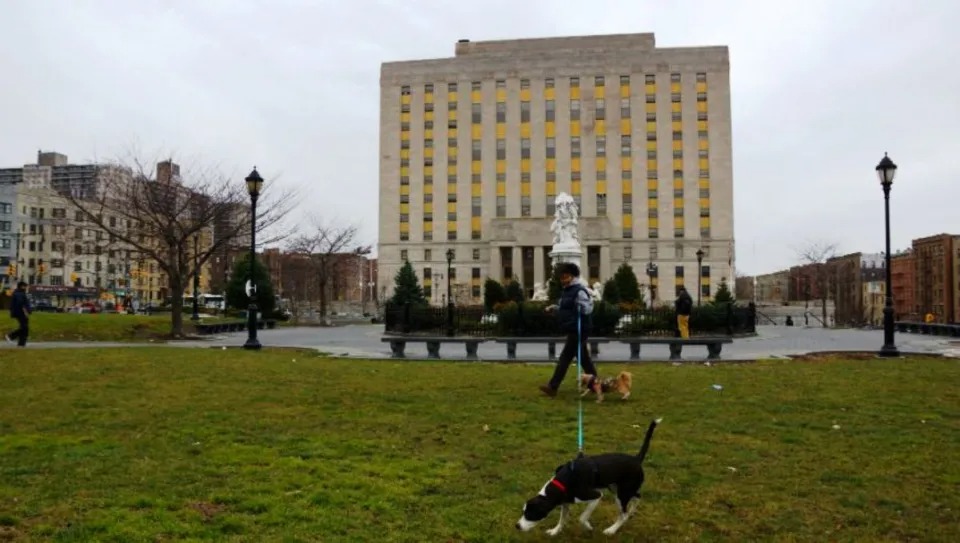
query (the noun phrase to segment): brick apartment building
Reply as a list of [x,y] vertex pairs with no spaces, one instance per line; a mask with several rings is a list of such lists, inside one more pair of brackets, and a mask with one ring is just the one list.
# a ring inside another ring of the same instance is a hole
[[[331,274],[326,286],[326,299],[328,303],[328,310],[369,309],[377,303],[377,261],[355,253],[341,253],[332,255]],[[277,248],[267,249],[258,256],[268,269],[276,295],[294,304],[318,309],[320,301],[320,287],[315,264],[308,255],[284,252]]]
[[918,320],[918,310],[915,300],[916,293],[915,286],[915,262],[912,248],[891,256],[891,281],[896,320]]
[[914,300],[917,317],[922,318],[928,314],[932,314],[936,323],[956,323],[960,314],[960,236],[949,234],[937,235],[913,240],[914,282],[915,291]]

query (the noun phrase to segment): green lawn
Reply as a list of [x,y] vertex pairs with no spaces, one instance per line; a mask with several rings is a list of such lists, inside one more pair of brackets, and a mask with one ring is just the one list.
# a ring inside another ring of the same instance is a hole
[[[170,313],[154,316],[117,314],[34,313],[30,320],[30,341],[94,341],[117,342],[142,342],[152,340],[167,340],[170,333],[171,324]],[[11,319],[0,319],[0,327],[5,333],[15,328],[16,322]],[[184,331],[192,334],[193,328],[188,311],[184,317]],[[202,321],[209,323],[224,319],[206,318]]]
[[[542,398],[536,388],[550,372],[546,366],[463,363],[330,360],[302,352],[146,348],[0,351],[0,540],[107,541],[155,541],[181,539],[258,541],[547,541],[542,531],[556,521],[555,513],[533,532],[521,535],[513,529],[523,502],[538,491],[557,466],[574,456],[576,445],[576,403],[570,383],[557,399]],[[781,361],[750,364],[632,366],[635,388],[632,400],[585,404],[587,452],[637,451],[648,421],[662,415],[646,465],[648,478],[639,508],[616,541],[955,541],[960,531],[960,368],[956,360]],[[611,540],[598,532],[614,520],[615,507],[609,493],[594,515],[595,536],[585,535],[573,521],[558,540]],[[604,375],[623,366],[602,364]]]

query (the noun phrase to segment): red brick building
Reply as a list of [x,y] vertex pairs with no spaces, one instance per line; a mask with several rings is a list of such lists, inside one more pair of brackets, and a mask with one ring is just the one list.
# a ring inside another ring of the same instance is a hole
[[893,300],[896,320],[917,320],[919,315],[915,300],[915,263],[912,249],[891,256],[891,276]]
[[960,289],[956,260],[960,258],[960,236],[942,234],[913,240],[913,248],[915,283],[915,301],[918,317],[922,318],[928,313],[934,315],[934,322],[943,323],[956,323],[959,315],[957,300]]

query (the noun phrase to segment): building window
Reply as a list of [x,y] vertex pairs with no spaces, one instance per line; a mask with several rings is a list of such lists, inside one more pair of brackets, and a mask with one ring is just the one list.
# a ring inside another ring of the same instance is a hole
[[708,120],[708,116],[707,112],[698,112],[697,116],[697,120],[700,121],[706,121]]
[[447,238],[449,241],[453,241],[457,240],[456,231],[448,231],[447,234]]
[[521,106],[520,110],[521,116],[521,120],[520,118],[521,123],[530,123],[530,101],[522,101],[520,105]]
[[671,113],[671,120],[675,122],[679,122],[682,121],[682,112],[678,111],[675,111]]
[[523,89],[529,89],[530,85],[530,83],[529,79],[521,79],[520,82],[520,88]]
[[624,227],[622,231],[622,237],[625,239],[632,239],[633,235],[632,228],[626,227]]
[[601,98],[597,98],[595,101],[595,118],[598,120],[605,120],[605,110],[606,108],[605,103],[605,99]]
[[647,132],[646,137],[647,141],[657,141],[657,136],[656,132],[650,131],[651,132]]
[[621,75],[620,78],[620,85],[623,86],[629,86],[630,84],[630,75]]
[[697,95],[697,102],[706,102],[707,100],[707,93],[703,92],[698,92]]
[[521,158],[526,159],[530,158],[530,138],[521,138]]
[[480,249],[476,248],[472,250],[472,257],[474,261],[479,261],[480,259]]
[[710,266],[708,265],[703,265],[701,269],[701,277],[704,278],[709,278],[710,276]]
[[706,130],[702,130],[698,131],[698,139],[703,140],[709,139],[708,138],[708,134]]
[[400,251],[400,257],[402,261],[407,261],[408,259],[408,250],[404,249]]
[[405,86],[401,86],[401,95],[406,96],[411,94],[410,87],[409,85],[403,85]]
[[601,157],[607,156],[606,155],[605,135],[596,135],[596,156]]
[[471,103],[471,119],[473,124],[480,124],[482,121],[482,105],[479,103]]
[[632,213],[632,194],[622,194],[622,214],[627,215]]
[[706,179],[710,177],[709,169],[700,169],[699,172],[699,178],[704,179]]
[[621,98],[620,105],[620,115],[621,119],[629,119],[631,114],[630,105],[630,98]]
[[673,211],[674,211],[673,215],[675,216],[673,217],[681,217],[681,219],[684,215],[684,208],[682,207],[674,207]]
[[555,143],[555,138],[546,138],[546,158],[555,158],[556,154]]
[[521,216],[525,217],[529,217],[531,213],[531,200],[530,196],[521,196]]
[[704,208],[700,208],[700,217],[710,217],[710,208],[706,207],[702,207]]
[[506,217],[506,196],[497,196],[496,205],[496,217]]
[[621,135],[621,145],[620,152],[622,156],[631,156],[631,135]]
[[696,81],[699,82],[706,82],[706,73],[697,73],[696,76]]
[[496,107],[496,123],[504,123],[506,120],[506,102],[497,102]]
[[[580,157],[581,155],[580,137],[574,135],[571,139],[571,157]],[[550,150],[548,146],[548,153],[547,158],[553,158],[550,154]],[[548,141],[548,145],[552,139],[551,137]]]
[[505,160],[506,156],[506,144],[505,139],[496,139],[496,156],[497,160]]
[[472,156],[472,160],[477,161],[481,160],[482,148],[482,143],[480,139],[475,139],[471,141]]
[[709,198],[710,196],[710,189],[708,188],[703,188],[699,189],[699,197],[702,198]]
[[680,278],[684,278],[684,266],[680,265],[676,266],[675,267],[675,277]]
[[548,122],[555,122],[555,100],[547,100],[545,104],[545,120]]
[[569,80],[569,86],[573,88],[575,88],[579,87],[579,77],[571,77]]
[[607,195],[599,192],[596,196],[596,210],[598,216],[606,216],[607,212]]
[[480,81],[472,81],[471,84],[471,90],[474,91],[480,91],[482,87],[482,85]]
[[544,82],[545,88],[554,88],[555,83],[553,78],[546,78]]
[[673,103],[677,103],[681,102],[681,94],[679,93],[671,93],[671,102]]
[[656,169],[648,169],[647,172],[646,178],[649,180],[654,180],[658,178],[658,173]]
[[681,239],[685,237],[685,232],[683,228],[675,228],[674,233],[674,237],[678,239]]
[[647,153],[647,158],[651,160],[656,160],[657,158],[657,151],[655,150],[648,150]]
[[570,99],[570,121],[580,120],[580,99]]
[[506,88],[506,81],[501,79],[497,79],[495,83],[496,88]]

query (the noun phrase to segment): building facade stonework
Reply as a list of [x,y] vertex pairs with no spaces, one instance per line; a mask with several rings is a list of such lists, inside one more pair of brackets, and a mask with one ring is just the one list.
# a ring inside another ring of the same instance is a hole
[[[632,265],[641,283],[647,283],[646,265],[656,263],[657,301],[671,301],[679,284],[694,293],[700,283],[708,300],[723,279],[732,285],[734,276],[733,197],[729,60],[728,47],[656,47],[653,33],[457,43],[454,58],[384,63],[381,68],[379,285],[390,285],[397,270],[408,259],[431,292],[440,274],[450,275],[458,290],[478,302],[483,278],[518,279],[528,292],[548,279],[553,201],[560,192],[571,194],[580,207],[585,277],[592,282],[609,279],[622,261]],[[696,250],[704,249],[703,269],[697,269]],[[446,253],[453,249],[452,273],[447,274]]]

